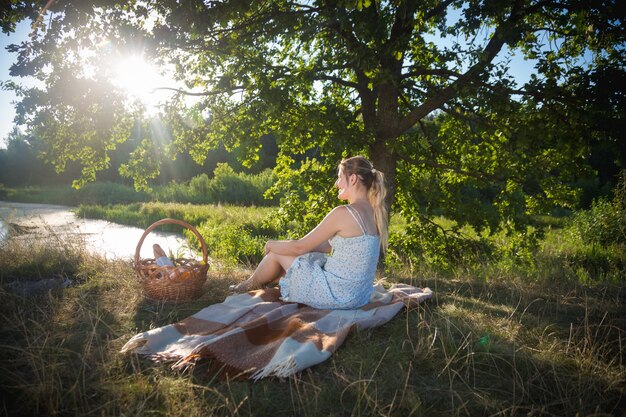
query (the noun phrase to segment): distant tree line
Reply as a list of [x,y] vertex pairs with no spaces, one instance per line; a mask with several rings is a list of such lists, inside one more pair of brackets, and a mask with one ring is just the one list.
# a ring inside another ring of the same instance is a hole
[[[56,172],[54,166],[44,161],[42,157],[42,145],[37,137],[22,133],[15,127],[5,139],[6,149],[0,149],[0,184],[11,187],[58,185],[67,185],[80,176],[82,167],[77,163],[69,163],[63,172]],[[256,174],[266,169],[275,167],[277,149],[274,137],[268,136],[264,140],[264,145],[258,156],[258,162],[248,168],[243,166],[236,151],[229,151],[223,146],[208,150],[206,158],[202,164],[197,164],[188,153],[180,153],[174,161],[169,157],[163,156],[159,175],[149,185],[164,185],[174,182],[179,183],[188,182],[193,178],[204,174],[211,177],[219,163],[226,163],[237,172]],[[134,182],[120,173],[120,168],[137,145],[131,139],[110,153],[109,167],[97,174],[96,180],[130,185]]]

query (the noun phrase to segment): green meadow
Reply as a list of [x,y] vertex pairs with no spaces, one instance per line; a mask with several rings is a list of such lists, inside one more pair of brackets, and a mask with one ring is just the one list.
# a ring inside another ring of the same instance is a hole
[[[626,253],[622,244],[585,243],[574,230],[571,219],[543,218],[544,237],[532,253],[533,263],[521,263],[507,258],[462,262],[444,268],[436,265],[397,262],[380,270],[377,278],[388,284],[399,282],[432,288],[435,297],[414,310],[404,310],[383,327],[352,333],[331,359],[285,380],[273,378],[255,382],[219,379],[208,372],[210,363],[199,364],[193,371],[182,373],[171,370],[168,364],[154,364],[142,358],[118,352],[135,333],[181,320],[209,304],[221,302],[228,294],[227,287],[248,277],[265,239],[282,236],[271,224],[274,208],[153,203],[109,206],[82,206],[77,214],[145,227],[162,217],[175,217],[194,224],[206,240],[212,263],[201,298],[172,306],[145,300],[129,262],[112,261],[89,255],[79,242],[42,242],[26,246],[12,240],[0,248],[0,277],[1,283],[61,275],[73,280],[72,287],[25,299],[1,287],[0,325],[0,388],[4,393],[1,410],[8,415],[156,415],[179,416],[231,415],[248,416],[427,416],[484,415],[515,416],[620,415],[626,408],[626,367],[624,356],[626,337],[625,280]],[[405,225],[394,216],[391,230],[399,230]],[[500,245],[508,245],[506,236],[500,236]]]

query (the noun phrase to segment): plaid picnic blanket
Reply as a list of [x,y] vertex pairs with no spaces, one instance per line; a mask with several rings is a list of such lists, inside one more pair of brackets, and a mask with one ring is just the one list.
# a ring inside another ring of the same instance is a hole
[[348,310],[320,310],[301,304],[281,301],[278,289],[272,288],[229,296],[223,302],[209,306],[180,322],[137,334],[126,343],[121,351],[147,355],[154,361],[178,361],[173,365],[173,369],[184,369],[202,359],[211,359],[211,370],[224,376],[257,379],[271,376],[286,377],[322,362],[330,357],[344,341],[352,327],[369,328],[382,325],[395,316],[404,306],[413,307],[433,296],[429,288],[418,288],[403,284],[395,284],[385,291],[382,285],[376,284],[370,303],[358,309]]

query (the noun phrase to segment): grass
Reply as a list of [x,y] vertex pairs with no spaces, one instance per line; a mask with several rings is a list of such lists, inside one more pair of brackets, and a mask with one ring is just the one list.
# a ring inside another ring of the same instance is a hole
[[274,212],[275,208],[269,207],[249,207],[226,205],[198,205],[175,203],[164,203],[152,202],[126,205],[121,204],[108,206],[96,205],[81,205],[76,212],[77,216],[81,217],[107,220],[112,222],[144,228],[149,226],[156,221],[165,218],[175,218],[196,226],[208,221],[215,224],[227,224],[239,223],[260,224]]
[[[168,217],[182,220],[196,227],[205,240],[211,256],[220,259],[223,264],[231,266],[241,263],[249,266],[258,262],[262,256],[263,245],[267,239],[283,238],[283,234],[270,221],[276,209],[272,207],[249,207],[226,205],[199,205],[172,203],[147,202],[124,205],[81,205],[76,212],[78,217],[101,219],[145,229],[156,221]],[[499,260],[460,263],[446,272],[454,275],[471,273],[476,278],[497,280],[502,273],[520,275],[524,280],[539,281],[546,280],[546,271],[557,265],[557,270],[553,271],[556,280],[579,280],[590,283],[594,281],[619,283],[624,281],[623,273],[626,268],[626,249],[621,245],[586,245],[569,235],[562,218],[542,218],[541,223],[548,226],[546,235],[537,253],[531,253],[525,249],[521,254],[509,248],[515,240],[502,231],[491,238],[497,248],[506,248],[511,254]],[[407,223],[400,215],[392,215],[390,226],[390,234],[401,232]],[[158,230],[180,232],[182,227],[175,225],[164,225]],[[443,218],[436,218],[436,222],[443,227],[451,227],[451,222]],[[477,237],[473,230],[466,228],[462,232],[471,239]],[[553,264],[552,257],[562,257],[559,262]],[[535,265],[527,265],[529,257]],[[406,267],[406,260],[401,260],[402,267]],[[586,268],[580,269],[581,264]]]
[[[226,297],[228,285],[243,280],[251,271],[244,266],[210,270],[204,294],[198,300],[173,306],[145,301],[128,262],[108,261],[88,254],[74,242],[41,242],[26,245],[13,240],[0,248],[0,392],[0,415],[143,415],[192,416],[199,415],[278,416],[468,416],[481,415],[504,416],[621,415],[626,408],[626,318],[624,281],[602,280],[606,274],[624,274],[624,259],[617,248],[591,249],[572,241],[562,228],[549,231],[532,268],[500,262],[466,265],[444,272],[422,265],[396,269],[384,278],[388,282],[400,282],[433,288],[435,297],[418,308],[402,312],[383,327],[352,333],[331,359],[286,380],[268,379],[256,383],[217,379],[207,373],[208,364],[200,364],[192,372],[182,373],[118,351],[135,333],[174,322]],[[9,292],[5,284],[15,279],[36,279],[59,274],[72,278],[74,286],[34,298],[22,298]],[[600,268],[589,259],[603,259],[607,262]],[[589,281],[577,279],[584,270]]]
[[142,201],[150,201],[150,196],[144,192],[137,192],[131,187],[120,184],[109,182],[97,182],[95,183],[90,183],[78,190],[74,189],[68,185],[38,186],[31,186],[12,188],[6,188],[0,184],[0,200],[12,201],[26,203],[40,203],[72,206],[76,206],[80,204],[127,204]]
[[[137,203],[139,204],[106,206],[92,205],[88,206],[82,205],[77,209],[77,216],[91,218],[102,219],[117,223],[146,228],[158,220],[165,218],[173,218],[185,221],[196,228],[205,241],[210,256],[226,266],[235,266],[238,262],[250,265],[258,262],[262,259],[264,242],[271,238],[275,239],[281,237],[277,229],[265,221],[273,215],[275,208],[269,207],[249,207],[225,205],[197,205],[174,203]],[[162,231],[181,232],[181,227],[177,225],[165,224],[158,229]],[[185,235],[192,240],[199,250],[200,244],[189,230],[185,230]]]

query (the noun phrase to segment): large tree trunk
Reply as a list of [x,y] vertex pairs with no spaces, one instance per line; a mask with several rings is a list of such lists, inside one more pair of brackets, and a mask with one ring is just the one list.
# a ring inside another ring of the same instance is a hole
[[396,171],[397,159],[393,152],[391,152],[387,146],[386,140],[382,138],[377,138],[375,142],[370,147],[370,158],[375,168],[383,173],[385,177],[385,182],[387,189],[386,207],[389,213],[391,213],[391,206],[395,198],[396,184]]
[[[385,202],[388,213],[391,213],[391,206],[395,198],[396,184],[395,178],[396,172],[396,154],[387,146],[397,138],[397,127],[399,120],[398,114],[399,112],[399,97],[398,82],[394,83],[383,83],[378,86],[378,108],[376,112],[376,116],[374,133],[375,139],[374,143],[370,145],[370,153],[372,161],[376,169],[381,171],[385,176],[386,183],[388,194]],[[396,59],[387,59],[384,68],[388,68],[387,72],[399,78],[401,71],[401,65]]]

